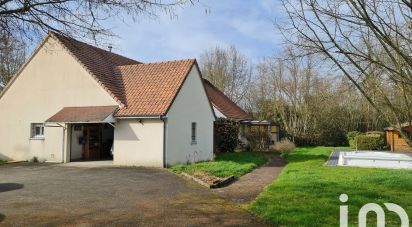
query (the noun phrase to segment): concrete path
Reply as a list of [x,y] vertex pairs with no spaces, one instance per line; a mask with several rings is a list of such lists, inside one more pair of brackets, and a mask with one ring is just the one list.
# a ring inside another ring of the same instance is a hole
[[271,155],[271,161],[259,168],[243,176],[238,180],[230,185],[226,187],[215,189],[214,190],[218,195],[224,198],[238,203],[245,204],[250,202],[256,198],[263,190],[266,186],[276,179],[286,164],[286,162],[278,155]]
[[336,166],[338,165],[339,159],[340,151],[336,150],[334,150],[330,156],[327,162],[326,163],[327,166]]

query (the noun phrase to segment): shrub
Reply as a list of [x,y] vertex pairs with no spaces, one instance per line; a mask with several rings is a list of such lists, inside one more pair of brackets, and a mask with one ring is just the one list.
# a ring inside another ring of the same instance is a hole
[[236,148],[238,146],[239,140],[238,138],[239,134],[239,123],[230,119],[220,118],[216,121],[215,126],[215,137],[216,147],[218,151],[223,152],[233,152]]
[[375,136],[361,135],[357,135],[354,140],[355,144],[355,148],[357,145],[357,149],[360,150],[386,150],[387,148],[383,137],[381,136]]
[[269,139],[267,128],[263,128],[259,126],[251,126],[247,132],[245,134],[247,140],[249,144],[249,150],[254,151],[264,151],[268,150],[269,146],[270,138]]
[[348,145],[348,141],[347,137],[346,132],[342,131],[343,130],[332,128],[328,128],[330,129],[325,129],[313,131],[310,131],[304,134],[300,135],[295,135],[294,140],[295,144],[298,146],[346,146]]
[[283,154],[292,152],[296,147],[294,143],[288,139],[284,138],[275,144],[274,149],[277,151],[282,153]]
[[348,132],[347,135],[348,140],[354,140],[356,136],[361,135],[362,133],[358,131],[350,131],[352,132]]
[[297,146],[317,146],[319,143],[319,135],[315,133],[314,133],[309,136],[296,136],[294,137],[294,141]]
[[356,146],[355,137],[359,135],[362,135],[362,133],[358,131],[352,131],[347,133],[347,138],[349,142],[349,147],[352,149],[356,149]]

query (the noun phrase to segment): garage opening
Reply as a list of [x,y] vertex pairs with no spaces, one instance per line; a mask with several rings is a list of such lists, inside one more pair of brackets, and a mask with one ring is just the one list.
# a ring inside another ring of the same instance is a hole
[[55,124],[61,127],[65,126],[69,133],[69,139],[70,149],[68,149],[70,162],[85,160],[83,161],[113,160],[113,152],[114,128],[115,120],[113,116],[114,112],[118,109],[118,106],[86,106],[84,107],[64,107],[44,122],[50,124]]
[[82,161],[113,160],[113,149],[114,127],[110,124],[104,123],[102,124],[71,124],[71,132],[70,161]]

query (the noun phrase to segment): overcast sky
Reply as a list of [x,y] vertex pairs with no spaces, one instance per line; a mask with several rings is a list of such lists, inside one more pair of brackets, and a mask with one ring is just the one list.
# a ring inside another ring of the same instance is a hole
[[115,52],[145,62],[149,62],[193,58],[198,58],[203,51],[217,46],[226,47],[234,45],[243,53],[254,61],[258,60],[262,57],[269,56],[281,48],[281,38],[273,24],[275,20],[283,20],[282,9],[278,0],[201,0],[200,4],[183,8],[176,11],[177,18],[170,18],[170,15],[162,15],[157,19],[142,18],[138,21],[125,23],[111,20],[107,23],[118,37],[112,40]]

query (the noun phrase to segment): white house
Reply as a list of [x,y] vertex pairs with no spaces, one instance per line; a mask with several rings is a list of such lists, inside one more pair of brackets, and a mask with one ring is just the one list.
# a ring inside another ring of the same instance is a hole
[[9,84],[5,87],[0,95],[0,159],[13,160],[28,160],[34,157],[41,161],[56,162],[68,162],[80,160],[97,160],[113,158],[113,163],[117,165],[151,166],[158,167],[203,160],[213,159],[213,127],[215,116],[203,84],[196,60],[186,60],[145,64],[55,33],[49,33],[27,62]]

